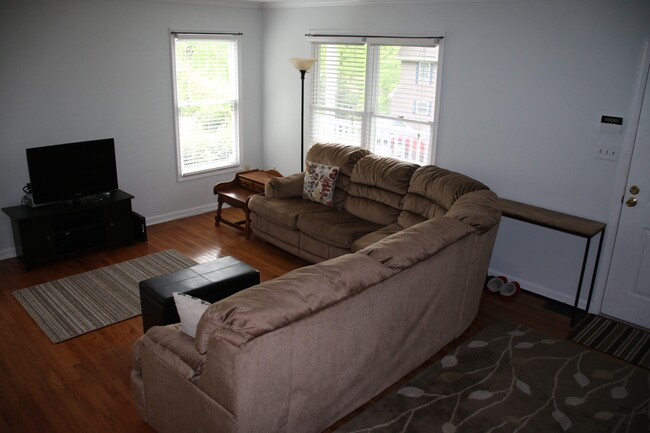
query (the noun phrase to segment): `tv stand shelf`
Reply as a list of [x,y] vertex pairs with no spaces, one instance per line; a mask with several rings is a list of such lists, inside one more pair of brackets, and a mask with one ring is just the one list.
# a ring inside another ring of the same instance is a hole
[[59,204],[33,208],[25,206],[15,206],[2,209],[11,219],[15,247],[18,258],[22,260],[27,270],[31,270],[34,265],[100,247],[104,247],[134,241],[131,201],[133,196],[121,190],[116,190],[103,196],[99,200],[77,204]]

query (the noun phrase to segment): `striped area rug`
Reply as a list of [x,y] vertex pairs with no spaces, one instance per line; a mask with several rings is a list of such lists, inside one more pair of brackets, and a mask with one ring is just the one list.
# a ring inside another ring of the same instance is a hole
[[582,322],[569,338],[573,341],[631,363],[650,369],[650,333],[603,317],[590,315],[586,318]]
[[54,344],[141,314],[138,283],[142,280],[172,272],[196,265],[194,261],[172,249],[160,252],[35,286],[14,291],[13,294]]

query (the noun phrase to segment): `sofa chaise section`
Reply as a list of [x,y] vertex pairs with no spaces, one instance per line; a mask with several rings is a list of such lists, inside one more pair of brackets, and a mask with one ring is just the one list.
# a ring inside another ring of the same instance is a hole
[[[195,338],[182,333],[177,326],[153,327],[136,342],[133,351],[132,390],[140,414],[158,433],[192,432],[249,433],[309,433],[322,431],[419,366],[469,327],[478,312],[483,286],[501,215],[496,195],[483,184],[461,174],[433,166],[418,166],[380,157],[345,146],[314,145],[306,157],[341,168],[336,184],[338,195],[332,207],[302,199],[302,173],[268,182],[264,196],[254,196],[251,201],[254,234],[315,263],[239,292],[209,306],[200,319]],[[390,172],[390,180],[379,175]]]
[[[496,225],[482,231],[451,216],[417,224],[385,238],[364,250],[302,268],[238,293],[212,305],[201,318],[193,345],[188,344],[188,338],[173,328],[161,331],[155,327],[136,344],[134,374],[144,395],[142,406],[147,420],[158,432],[193,431],[246,432],[319,432],[367,401],[419,365],[460,334],[459,322],[472,322],[475,312],[464,307],[468,298],[480,298],[481,287],[468,287],[468,272],[483,273],[476,265],[477,249],[490,249]],[[170,334],[172,338],[162,339],[161,334]]]

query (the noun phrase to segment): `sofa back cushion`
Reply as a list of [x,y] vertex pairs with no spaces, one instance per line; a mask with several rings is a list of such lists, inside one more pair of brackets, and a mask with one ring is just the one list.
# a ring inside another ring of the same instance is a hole
[[406,229],[401,230],[359,251],[355,254],[366,255],[388,267],[400,271],[406,269],[434,255],[448,246],[470,234],[476,232],[474,228],[453,218],[444,217],[436,219],[430,219]]
[[411,178],[407,194],[402,198],[401,209],[397,222],[400,226],[407,228],[426,220],[444,216],[456,201],[465,194],[473,191],[488,190],[487,186],[469,177],[459,173],[440,168],[436,166],[429,165],[418,168]]
[[403,197],[408,191],[410,179],[419,166],[416,164],[404,162],[391,158],[383,157],[376,155],[369,155],[362,158],[354,167],[350,180],[350,185],[345,203],[346,211],[360,218],[385,226],[396,222],[401,210],[400,204]]
[[332,200],[334,207],[343,208],[350,182],[350,177],[356,162],[371,152],[367,149],[355,146],[350,146],[338,144],[318,143],[312,146],[307,153],[306,160],[312,162],[338,168],[338,174],[335,185],[333,200]]
[[244,290],[211,305],[202,316],[198,325],[195,341],[197,351],[201,354],[207,353],[210,336],[216,332],[219,337],[239,347],[252,339],[287,325],[319,311],[331,305],[367,289],[373,285],[394,275],[397,271],[366,255],[356,254],[348,254],[327,261],[297,269],[276,278]]

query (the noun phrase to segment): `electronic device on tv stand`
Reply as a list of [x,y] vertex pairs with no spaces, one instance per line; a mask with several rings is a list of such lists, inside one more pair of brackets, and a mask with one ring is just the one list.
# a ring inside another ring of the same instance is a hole
[[32,192],[25,197],[23,203],[31,207],[37,207],[51,204],[64,203],[71,205],[83,204],[100,200],[112,191],[118,189],[118,184],[114,140],[113,138],[30,148],[26,150],[27,162]]

